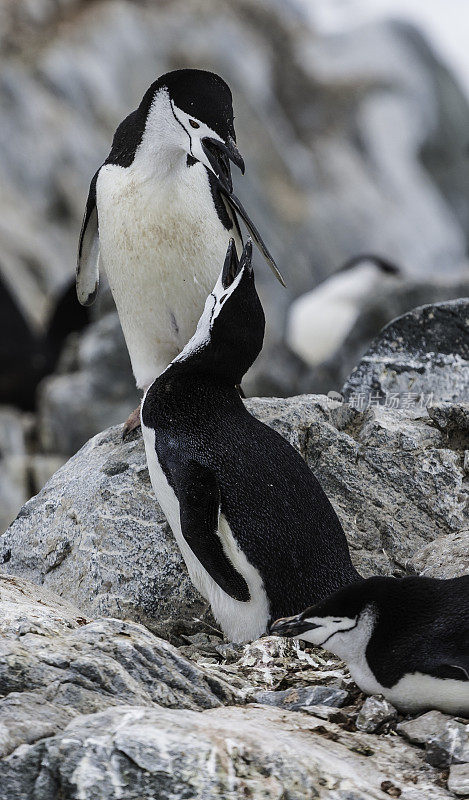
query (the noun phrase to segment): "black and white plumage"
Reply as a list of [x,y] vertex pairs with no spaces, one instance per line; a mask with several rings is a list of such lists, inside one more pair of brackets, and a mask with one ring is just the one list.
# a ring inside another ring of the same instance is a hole
[[415,712],[435,708],[448,713],[469,716],[469,575],[452,579],[442,580],[424,577],[409,577],[398,579],[387,577],[373,577],[340,590],[328,599],[305,610],[297,616],[277,620],[271,627],[271,632],[283,636],[294,636],[324,647],[346,662],[357,685],[368,694],[382,694],[399,709],[406,712]]
[[332,358],[342,345],[352,330],[366,304],[372,300],[382,284],[395,282],[401,275],[399,268],[385,259],[374,255],[359,255],[349,260],[336,272],[312,290],[294,300],[289,309],[286,326],[286,341],[291,350],[311,367],[316,367]]
[[245,408],[236,387],[263,347],[264,315],[255,287],[249,242],[238,264],[235,246],[231,241],[222,273],[206,303],[195,334],[180,354],[147,391],[142,408],[142,429],[151,481],[157,497],[179,545],[193,583],[209,601],[215,616],[227,637],[238,641],[254,639],[266,630],[269,620],[281,614],[297,612],[312,594],[318,600],[359,577],[352,565],[346,540],[339,521],[322,488],[300,455],[283,437],[253,417]]
[[194,332],[207,295],[216,280],[230,238],[234,236],[238,249],[242,247],[237,215],[243,219],[273,270],[281,277],[257,230],[232,191],[230,160],[244,172],[244,162],[236,146],[231,91],[218,75],[200,70],[184,69],[163,75],[149,87],[139,106],[117,128],[109,156],[92,179],[80,236],[77,269],[77,294],[82,305],[92,304],[98,290],[99,264],[104,266],[119,315],[137,384],[145,389],[180,351]]

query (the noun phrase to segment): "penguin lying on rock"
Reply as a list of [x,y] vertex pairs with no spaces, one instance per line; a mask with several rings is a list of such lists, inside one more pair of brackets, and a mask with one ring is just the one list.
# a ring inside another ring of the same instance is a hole
[[251,260],[252,245],[248,241],[239,263],[234,241],[230,242],[222,272],[208,297],[195,334],[181,352],[147,390],[142,407],[142,428],[150,477],[156,495],[177,540],[193,583],[208,601],[225,635],[233,641],[253,640],[266,631],[270,619],[298,612],[312,595],[318,601],[345,585],[361,579],[351,563],[347,542],[339,521],[320,485],[300,455],[284,438],[252,416],[246,409],[236,388],[262,348],[265,318],[255,286]]
[[[79,241],[77,272],[77,293],[81,304],[88,305],[94,301],[99,283],[99,263],[103,263],[117,308],[138,388],[145,390],[182,349],[194,332],[206,298],[216,279],[230,238],[234,238],[240,253],[242,245],[237,216],[241,217],[279,280],[283,280],[260,235],[232,190],[230,160],[244,172],[244,162],[236,146],[231,91],[218,75],[201,70],[184,69],[165,74],[151,85],[138,107],[117,128],[109,155],[92,179]],[[129,417],[126,433],[140,424],[138,409]]]
[[385,259],[374,255],[358,255],[346,262],[338,271],[312,290],[296,299],[292,304],[288,312],[286,329],[286,340],[290,349],[306,363],[315,368],[332,358],[342,346],[358,319],[367,302],[374,298],[378,289],[385,283],[393,285],[400,278],[401,272],[399,268]]
[[382,694],[398,709],[411,713],[434,708],[450,714],[469,716],[469,574],[458,578],[441,580],[424,577],[408,577],[400,579],[389,577],[373,577],[340,590],[329,598],[295,616],[277,620],[270,628],[271,633],[282,636],[293,636],[323,647],[345,661],[355,682],[367,694]]

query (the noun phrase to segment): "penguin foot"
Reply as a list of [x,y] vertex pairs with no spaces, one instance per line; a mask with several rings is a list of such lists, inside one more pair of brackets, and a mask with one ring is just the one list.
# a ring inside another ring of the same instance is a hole
[[124,424],[123,429],[122,436],[122,440],[125,441],[131,432],[140,427],[140,411],[141,407],[140,405],[135,409],[134,409],[128,417]]

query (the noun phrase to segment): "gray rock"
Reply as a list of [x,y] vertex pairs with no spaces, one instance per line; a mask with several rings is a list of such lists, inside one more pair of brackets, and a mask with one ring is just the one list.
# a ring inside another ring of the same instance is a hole
[[[42,518],[48,544],[37,527],[30,552],[22,551],[26,569],[20,572],[35,582],[42,583],[79,603],[92,616],[107,615],[122,618],[131,617],[150,626],[158,634],[169,635],[200,630],[199,618],[204,616],[207,606],[193,587],[184,568],[178,548],[152,493],[141,438],[122,444],[121,428],[116,428],[97,437],[53,476],[46,489],[24,507],[16,523],[28,529],[37,512]],[[3,541],[7,557],[4,567],[8,572],[16,572],[14,565],[16,558],[13,547],[8,544],[13,528],[9,528]]]
[[397,726],[397,731],[408,739],[412,744],[425,745],[434,734],[443,735],[447,724],[452,718],[444,714],[439,711],[433,710],[408,721],[401,722]]
[[298,709],[301,712],[332,722],[344,724],[348,722],[350,718],[347,713],[340,708],[322,704],[314,704],[312,705],[305,705]]
[[24,415],[9,407],[0,407],[0,531],[4,530],[14,519],[19,509],[28,497],[27,463]]
[[40,445],[45,452],[72,455],[96,432],[112,425],[124,422],[128,415],[140,402],[140,394],[136,388],[124,339],[116,312],[108,314],[89,327],[79,339],[74,370],[46,378],[40,386],[38,396],[38,426]]
[[223,680],[207,673],[181,656],[178,650],[137,624],[110,619],[103,619],[89,622],[78,609],[43,588],[17,578],[0,574],[0,758],[7,756],[19,747],[54,735],[79,714],[91,713],[119,704],[174,707],[186,709],[205,709],[240,700],[236,692]]
[[58,596],[43,586],[39,586],[21,578],[0,572],[0,602],[1,606],[0,623],[0,634],[2,639],[11,638],[17,639],[29,633],[45,636],[55,635],[71,629],[75,629],[88,621],[81,610],[70,602]]
[[[141,437],[122,444],[120,427],[96,436],[54,475],[45,488],[24,506],[17,519],[0,540],[0,555],[6,571],[45,585],[76,603],[89,615],[129,617],[150,627],[157,635],[170,636],[201,631],[200,619],[207,607],[190,583],[176,543],[152,494]],[[418,414],[375,406],[362,413],[346,405],[328,402],[324,397],[306,396],[287,400],[262,399],[249,401],[248,407],[262,420],[276,429],[301,452],[321,482],[342,521],[356,566],[365,574],[386,573],[405,569],[417,550],[434,539],[468,528],[465,515],[467,484],[460,444],[435,427],[424,409]]]
[[450,768],[448,783],[449,790],[460,796],[469,796],[469,764],[453,764]]
[[348,698],[348,692],[339,688],[320,686],[308,686],[289,689],[285,691],[273,691],[261,692],[255,695],[255,701],[263,705],[275,706],[291,711],[300,711],[303,707],[319,705],[339,707],[345,704]]
[[445,535],[419,549],[411,559],[411,564],[416,573],[430,577],[443,578],[453,578],[469,573],[469,527],[467,529]]
[[441,733],[435,733],[425,744],[427,761],[435,767],[444,768],[453,763],[469,763],[469,725],[458,722],[454,720],[450,720],[445,726],[445,730]]
[[[285,796],[297,800],[308,800],[313,797],[323,800],[386,800],[382,785],[401,786],[404,799],[442,800],[448,793],[434,785],[435,773],[419,769],[419,761],[408,744],[376,739],[373,750],[369,747],[365,758],[359,751],[367,747],[358,734],[337,733],[337,726],[309,716],[265,708],[219,709],[202,713],[161,708],[131,707],[123,705],[72,720],[63,732],[32,745],[19,748],[0,764],[0,800],[55,800],[61,796],[69,800],[124,797],[128,800],[157,797],[162,800],[181,800],[189,797],[204,800],[248,796],[254,800]],[[418,784],[409,782],[413,775]]]
[[387,722],[394,721],[397,717],[397,711],[386,699],[381,696],[370,696],[365,701],[357,716],[356,723],[356,728],[368,733],[375,733]]
[[[386,401],[395,395],[398,407],[413,398],[416,403],[421,397],[427,406],[441,400],[462,403],[469,401],[469,299],[460,299],[454,301],[423,306],[415,309],[387,325],[371,345],[344,385],[342,392],[346,399],[362,394]],[[467,443],[467,423],[465,423],[464,435]]]
[[465,724],[437,711],[431,711],[410,721],[400,723],[397,727],[398,731],[413,743],[425,746],[427,762],[439,768],[445,768],[453,763],[465,763],[469,761],[469,724]]
[[[302,651],[296,643],[268,636],[239,650],[230,664],[196,666],[138,624],[109,619],[86,621],[74,607],[38,586],[4,575],[0,585],[0,618],[4,620],[0,645],[0,800],[62,800],[159,797],[174,800],[189,797],[204,799],[249,795],[253,800],[284,795],[297,799],[382,800],[400,790],[405,800],[446,800],[448,793],[434,782],[439,773],[424,760],[424,753],[398,737],[374,736],[350,729],[350,709],[309,704],[295,713],[267,706],[221,709],[220,704],[242,703],[250,688],[271,686],[281,675],[297,697],[312,690],[332,691],[326,685],[314,686],[314,681],[336,680],[343,670],[337,660],[317,651]],[[207,648],[219,637],[200,633],[189,636],[193,647]],[[228,686],[232,686],[241,681],[241,692]],[[18,627],[19,618],[31,624]]]

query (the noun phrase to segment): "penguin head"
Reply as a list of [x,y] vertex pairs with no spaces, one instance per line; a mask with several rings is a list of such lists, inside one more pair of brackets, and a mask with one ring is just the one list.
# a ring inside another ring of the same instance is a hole
[[345,262],[342,266],[330,279],[334,284],[337,295],[341,295],[349,301],[360,306],[368,299],[375,296],[376,291],[383,285],[392,285],[402,278],[402,272],[399,267],[386,259],[376,255],[358,255]]
[[326,599],[294,616],[278,619],[270,626],[270,632],[275,635],[299,638],[329,650],[345,660],[352,659],[362,638],[361,622],[366,622],[368,638],[379,615],[379,610],[383,597],[387,595],[391,582],[396,583],[394,578],[374,577],[344,587]]
[[378,275],[398,278],[402,276],[402,270],[397,265],[385,258],[374,254],[360,254],[347,260],[337,272],[345,272],[358,267],[364,267],[364,266],[373,268]]
[[150,86],[132,120],[133,128],[141,127],[141,139],[136,155],[136,160],[148,168],[152,164],[166,160],[168,166],[182,155],[188,164],[200,162],[215,175],[228,193],[232,191],[230,160],[244,172],[244,161],[236,146],[231,91],[223,79],[211,72],[194,69],[183,69],[164,74]]
[[262,348],[265,325],[265,318],[261,303],[256,290],[252,265],[252,242],[248,240],[238,261],[235,243],[232,238],[229,243],[223,268],[213,290],[207,299],[195,333],[181,353],[172,363],[179,362],[198,370],[212,374],[235,385],[241,383],[242,377],[256,359]]

